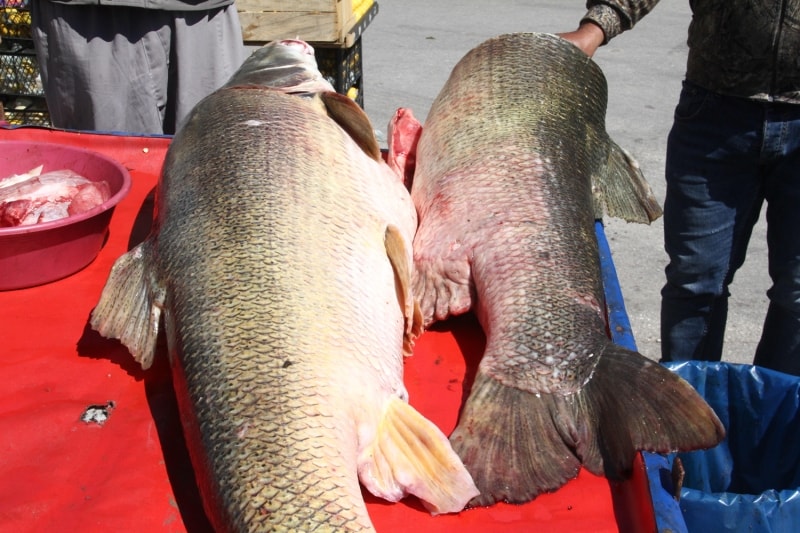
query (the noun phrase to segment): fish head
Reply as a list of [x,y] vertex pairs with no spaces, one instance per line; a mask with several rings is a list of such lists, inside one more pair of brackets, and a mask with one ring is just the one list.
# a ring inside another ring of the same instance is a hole
[[307,95],[334,90],[333,86],[327,81],[318,69],[313,47],[304,41],[295,39],[273,41],[255,50],[245,61],[224,87],[249,86],[267,87],[291,94]]

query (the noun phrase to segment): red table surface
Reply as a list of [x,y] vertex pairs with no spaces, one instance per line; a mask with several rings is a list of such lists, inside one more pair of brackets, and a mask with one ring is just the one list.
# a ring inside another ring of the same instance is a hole
[[[69,278],[33,288],[0,293],[0,531],[51,531],[116,532],[135,531],[202,532],[211,530],[202,509],[183,439],[168,365],[163,353],[153,368],[144,373],[119,343],[100,337],[87,324],[114,260],[146,236],[152,210],[152,194],[170,138],[111,135],[32,128],[0,129],[0,140],[22,140],[63,143],[103,153],[120,161],[132,174],[133,186],[129,196],[118,205],[111,222],[109,239],[94,262]],[[638,458],[633,479],[617,485],[585,471],[555,493],[542,495],[526,505],[500,505],[432,518],[413,497],[394,504],[364,494],[377,532],[518,532],[522,531],[623,532],[656,531],[644,468]],[[465,381],[469,384],[483,349],[484,336],[470,314],[435,327],[419,338],[414,355],[406,361],[406,381],[411,404],[448,434],[455,426]],[[79,420],[87,406],[114,401],[115,407],[104,426]]]

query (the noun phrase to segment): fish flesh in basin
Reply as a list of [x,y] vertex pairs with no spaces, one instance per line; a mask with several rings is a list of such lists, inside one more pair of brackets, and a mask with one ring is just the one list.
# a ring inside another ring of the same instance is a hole
[[[116,261],[90,323],[105,337],[119,338],[146,369],[152,362],[159,324],[163,321],[182,421],[207,513],[217,531],[372,531],[358,481],[376,495],[395,502],[407,494],[416,494],[433,513],[459,511],[478,492],[445,435],[408,405],[403,380],[403,363],[421,329],[421,316],[411,293],[411,244],[417,217],[402,179],[383,161],[367,117],[354,102],[331,91],[308,58],[310,46],[299,41],[283,41],[257,50],[227,85],[198,104],[168,150],[156,195],[156,220],[147,240]],[[287,54],[298,59],[291,83],[283,83]],[[274,59],[280,68],[268,69]]]
[[458,63],[430,109],[417,145],[412,194],[420,219],[413,247],[416,267],[413,284],[426,324],[473,309],[487,337],[486,349],[451,441],[482,493],[471,505],[487,505],[497,501],[523,502],[557,488],[577,474],[581,466],[616,480],[628,475],[637,450],[670,451],[712,447],[724,437],[724,430],[713,411],[686,381],[642,355],[613,344],[608,336],[594,221],[605,214],[647,224],[662,212],[634,161],[605,132],[606,81],[598,65],[570,43],[550,34],[511,34],[493,38],[474,48]]
[[69,169],[52,170],[42,174],[42,165],[23,174],[9,176],[5,178],[0,177],[0,227],[10,227],[28,225],[53,221],[87,212],[105,202],[111,195],[110,185],[105,181],[92,181]]

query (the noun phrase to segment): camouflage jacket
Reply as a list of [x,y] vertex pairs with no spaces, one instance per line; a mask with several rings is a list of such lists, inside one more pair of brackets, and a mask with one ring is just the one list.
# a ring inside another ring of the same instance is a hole
[[[715,92],[765,101],[776,101],[800,104],[800,0],[689,0],[693,14],[688,33],[689,53],[687,63],[686,79]],[[659,0],[587,0],[588,14],[582,19],[594,22],[603,29],[607,42],[617,35],[631,28],[655,6]]]

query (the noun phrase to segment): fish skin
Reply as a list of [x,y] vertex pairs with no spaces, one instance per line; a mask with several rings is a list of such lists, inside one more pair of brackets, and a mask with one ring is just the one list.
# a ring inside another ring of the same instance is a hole
[[[191,457],[206,511],[216,531],[373,531],[358,481],[376,495],[395,502],[409,493],[417,495],[433,513],[458,511],[478,492],[444,434],[408,405],[402,378],[403,362],[421,331],[421,317],[410,290],[412,259],[410,246],[417,216],[401,178],[367,151],[335,120],[369,121],[357,105],[333,93],[306,98],[251,84],[238,84],[233,81],[198,104],[168,150],[156,196],[156,218],[149,238],[116,261],[90,322],[103,336],[120,339],[145,369],[151,365],[162,315],[170,355],[175,391]],[[266,49],[247,60],[267,63],[271,52]],[[325,102],[336,102],[335,119],[327,114]],[[352,131],[372,131],[362,125]]]
[[487,338],[485,353],[451,441],[482,493],[470,505],[488,505],[501,500],[520,503],[557,488],[577,474],[581,466],[615,480],[628,476],[636,450],[670,451],[712,447],[725,436],[717,416],[687,382],[641,355],[613,344],[608,337],[594,220],[601,213],[647,223],[662,213],[634,160],[610,140],[605,130],[606,80],[598,66],[570,43],[550,34],[509,34],[490,39],[474,48],[459,61],[431,107],[418,143],[412,190],[420,221],[413,247],[415,259],[414,290],[420,300],[425,325],[474,309]]

